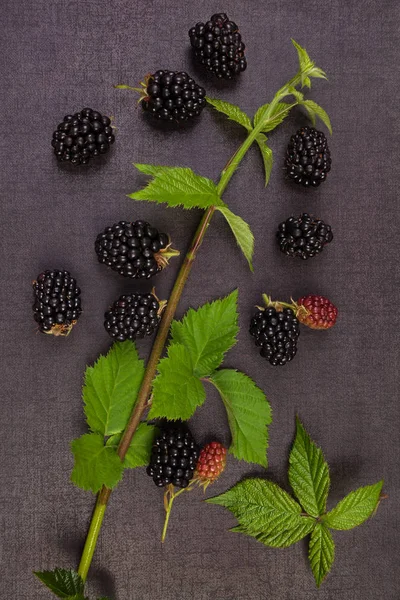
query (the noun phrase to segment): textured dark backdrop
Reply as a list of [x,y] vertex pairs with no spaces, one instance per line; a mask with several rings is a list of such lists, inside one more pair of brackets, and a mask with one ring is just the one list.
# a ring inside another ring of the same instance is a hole
[[[72,460],[68,442],[85,431],[80,395],[83,369],[110,346],[101,321],[106,307],[121,291],[149,289],[152,284],[126,281],[97,263],[92,244],[98,231],[117,220],[143,217],[172,234],[176,246],[185,250],[201,214],[131,202],[125,195],[144,182],[131,165],[133,161],[186,165],[214,179],[244,136],[239,127],[206,110],[195,127],[168,133],[150,126],[137,110],[134,94],[112,89],[115,82],[135,83],[146,73],[161,67],[190,70],[211,94],[235,102],[251,114],[297,70],[297,57],[289,39],[294,36],[329,75],[329,83],[316,79],[310,95],[330,113],[335,131],[330,143],[334,166],[327,183],[317,190],[298,189],[284,180],[281,161],[289,135],[306,119],[298,112],[270,137],[277,161],[268,190],[264,189],[261,161],[255,148],[249,153],[226,193],[227,202],[250,223],[256,237],[255,274],[251,276],[221,217],[215,217],[182,299],[179,312],[240,288],[241,333],[238,345],[230,352],[226,363],[248,372],[267,393],[273,408],[268,476],[287,488],[287,458],[294,431],[294,414],[298,412],[315,440],[322,445],[332,470],[331,506],[353,488],[384,478],[388,495],[375,518],[353,532],[334,532],[337,556],[331,575],[317,593],[307,561],[305,541],[285,550],[267,548],[250,539],[226,532],[235,520],[221,508],[203,505],[196,493],[177,504],[165,547],[158,542],[163,518],[161,494],[141,471],[127,473],[111,501],[89,579],[90,594],[107,594],[119,600],[263,600],[269,598],[293,600],[395,600],[399,598],[399,426],[398,285],[397,183],[400,173],[397,146],[399,131],[398,107],[399,15],[397,0],[351,2],[241,1],[186,3],[179,0],[151,1],[1,0],[1,170],[2,314],[1,521],[3,534],[1,599],[49,599],[49,593],[32,577],[32,569],[76,566],[93,506],[93,497],[69,483]],[[335,330],[325,333],[302,332],[298,357],[286,368],[272,368],[260,358],[247,332],[249,317],[263,290],[283,299],[311,292],[327,295],[339,306],[340,319]],[[191,25],[223,9],[242,26],[249,66],[236,85],[219,85],[194,69],[189,57],[187,31]],[[118,140],[108,160],[69,172],[59,167],[50,151],[51,132],[64,114],[88,105],[115,116]],[[83,290],[84,315],[72,336],[63,340],[36,334],[32,317],[30,283],[41,269],[60,266],[73,271]],[[282,219],[304,210],[312,211],[333,225],[336,240],[321,256],[306,263],[289,260],[276,249],[273,230]],[[227,424],[221,404],[209,389],[207,403],[193,418],[193,428],[200,440],[212,434],[228,442]],[[223,491],[245,474],[261,472],[231,459],[228,471],[212,491]],[[178,261],[156,280],[159,296],[168,296],[178,265]],[[151,348],[148,342],[139,344],[142,355]]]

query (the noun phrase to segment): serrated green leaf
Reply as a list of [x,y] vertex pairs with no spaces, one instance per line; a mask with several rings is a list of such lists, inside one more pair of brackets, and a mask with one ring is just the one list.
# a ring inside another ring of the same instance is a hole
[[375,484],[368,486],[361,487],[350,493],[338,503],[336,507],[323,516],[323,521],[329,528],[340,530],[348,530],[360,525],[373,515],[377,508],[380,500],[380,496],[383,484],[383,479]]
[[299,64],[301,76],[301,83],[302,87],[311,87],[310,77],[323,78],[327,79],[323,70],[315,66],[315,63],[310,58],[305,48],[301,47],[296,41],[292,39],[292,42],[297,51],[299,60]]
[[315,127],[316,123],[316,114],[313,109],[309,106],[305,106],[306,109],[310,120],[313,126]]
[[265,133],[271,131],[277,127],[288,115],[290,111],[294,104],[290,104],[283,102],[278,102],[274,107],[271,113],[267,116],[267,112],[269,108],[269,104],[265,104],[258,109],[254,117],[254,127],[257,127],[264,120],[264,124],[261,130]]
[[101,488],[104,485],[111,489],[121,480],[123,471],[123,465],[114,448],[105,446],[103,436],[98,433],[85,434],[71,442],[71,448],[75,460],[71,478],[72,482],[83,490],[90,491],[97,493]]
[[198,406],[202,405],[205,399],[205,392],[202,383],[193,373],[193,365],[191,357],[189,353],[184,345],[175,343],[169,346],[168,351],[168,356],[160,361],[158,368],[159,373],[155,379],[153,385],[153,392],[152,403],[149,415],[149,419],[160,418],[166,418],[170,420],[187,420],[192,416]]
[[161,166],[142,164],[135,164],[136,168],[140,171],[153,177],[143,189],[128,195],[131,199],[153,201],[159,203],[166,203],[171,207],[181,206],[186,209],[199,208],[205,209],[211,206],[226,206],[218,194],[216,185],[209,179],[196,174],[190,168]]
[[67,599],[71,597],[83,594],[84,588],[84,583],[81,577],[76,571],[57,568],[52,571],[34,572],[34,573],[42,582],[46,586],[59,598]]
[[317,523],[311,534],[309,544],[309,551],[308,556],[310,564],[317,586],[319,587],[330,570],[334,561],[335,547],[333,539],[328,529],[321,523]]
[[206,97],[207,102],[211,105],[218,111],[226,115],[230,119],[241,125],[245,128],[250,132],[253,128],[250,120],[246,113],[245,113],[237,106],[228,102],[217,99]]
[[[305,100],[300,103],[306,108],[310,115],[312,114],[316,115],[321,119],[328,129],[332,135],[332,129],[330,120],[328,115],[324,109],[312,100]],[[312,120],[313,124],[315,124],[315,116]]]
[[84,408],[89,428],[94,432],[98,432],[107,436],[120,432],[125,428],[136,399],[144,375],[144,363],[139,357],[135,345],[130,341],[114,343],[106,356],[100,356],[94,366],[86,369],[83,391]]
[[254,237],[249,226],[242,218],[235,214],[227,208],[222,208],[218,207],[218,210],[223,214],[229,225],[239,246],[248,262],[251,271],[253,272],[252,260],[254,249]]
[[265,177],[265,186],[268,185],[272,169],[273,163],[273,155],[272,150],[267,144],[267,137],[263,134],[259,134],[256,139],[258,145],[262,155],[264,165]]
[[267,459],[266,454],[268,443],[268,431],[267,426],[272,422],[270,405],[264,394],[248,376],[235,370],[225,369],[213,373],[209,380],[218,390],[227,412],[228,420],[232,437],[230,452],[238,459],[262,465],[267,467]]
[[318,517],[324,513],[326,509],[326,502],[330,484],[329,469],[327,464],[323,456],[321,449],[317,447],[305,430],[298,417],[296,420],[296,437],[289,458],[289,480],[292,488],[299,501],[307,513],[314,517]]
[[231,531],[243,533],[255,538],[267,546],[276,547],[286,547],[295,543],[311,532],[315,525],[315,520],[301,515],[302,508],[293,498],[277,485],[264,479],[255,478],[241,481],[228,491],[216,497],[208,499],[206,502],[223,506],[232,512],[240,524]]
[[[155,426],[142,422],[139,425],[134,435],[125,457],[124,464],[124,468],[135,468],[145,466],[149,464],[152,447],[157,428]],[[115,451],[117,448],[122,434],[117,434],[108,438],[106,445],[108,447],[112,447]]]
[[181,321],[174,321],[171,326],[172,338],[173,343],[183,344],[190,355],[192,362],[194,374],[201,378],[210,374],[221,365],[225,354],[236,342],[236,337],[239,331],[238,324],[237,298],[239,294],[236,290],[226,297],[204,305],[196,310],[190,309]]

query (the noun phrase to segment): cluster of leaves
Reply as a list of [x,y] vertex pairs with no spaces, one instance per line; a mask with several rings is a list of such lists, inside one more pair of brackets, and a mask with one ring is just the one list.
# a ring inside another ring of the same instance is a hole
[[[83,580],[77,572],[73,570],[57,569],[53,571],[36,572],[35,574],[54,594],[56,596],[65,600],[90,600],[85,596],[84,591],[85,584]],[[105,597],[97,599],[100,600],[109,600]]]
[[383,481],[357,489],[349,494],[330,511],[326,511],[327,498],[330,485],[329,469],[321,451],[310,438],[300,421],[297,418],[296,435],[289,459],[289,481],[298,502],[275,483],[261,478],[245,479],[228,491],[216,497],[207,500],[207,502],[223,506],[231,511],[238,520],[238,525],[231,530],[253,537],[267,546],[282,548],[294,544],[309,534],[309,560],[318,588],[330,570],[334,560],[335,548],[330,529],[343,530],[351,529],[361,524],[374,514],[379,504]]

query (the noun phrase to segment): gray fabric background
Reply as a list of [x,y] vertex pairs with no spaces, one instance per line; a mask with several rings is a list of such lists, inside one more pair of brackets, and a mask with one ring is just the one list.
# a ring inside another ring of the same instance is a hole
[[[92,244],[100,229],[121,219],[145,218],[172,235],[176,247],[185,251],[201,214],[131,202],[125,195],[142,185],[143,179],[130,164],[135,161],[186,165],[214,179],[244,137],[239,127],[206,110],[196,126],[168,132],[151,126],[137,109],[135,95],[111,87],[120,81],[135,85],[145,73],[161,67],[190,70],[211,94],[235,102],[252,115],[297,70],[297,58],[289,37],[304,45],[329,77],[329,83],[316,79],[310,95],[330,113],[335,131],[330,143],[334,166],[327,183],[317,190],[300,190],[284,180],[281,161],[290,134],[306,120],[299,110],[269,138],[277,159],[269,188],[264,190],[261,159],[255,148],[250,151],[225,195],[230,206],[250,223],[256,237],[255,274],[251,275],[224,222],[216,215],[184,293],[178,313],[240,287],[241,334],[225,363],[247,372],[266,392],[274,409],[267,476],[287,488],[287,459],[297,411],[314,439],[323,447],[332,472],[331,506],[352,489],[384,478],[388,496],[373,519],[355,531],[334,533],[337,557],[331,574],[319,592],[315,589],[304,541],[286,550],[269,549],[254,541],[226,531],[235,521],[223,508],[206,506],[195,492],[176,504],[166,545],[158,542],[163,520],[162,495],[140,469],[126,474],[110,503],[89,580],[90,595],[105,594],[119,600],[313,600],[395,600],[399,598],[399,451],[398,254],[398,115],[399,9],[396,0],[350,2],[227,0],[224,5],[211,2],[105,0],[1,0],[1,137],[2,348],[1,487],[2,570],[0,598],[21,600],[50,598],[50,594],[32,577],[32,569],[76,566],[92,510],[94,497],[75,488],[69,481],[72,461],[68,442],[85,431],[80,394],[84,367],[110,346],[102,324],[104,308],[125,290],[148,290],[154,282],[160,297],[168,296],[180,261],[150,283],[126,281],[97,263]],[[263,290],[281,299],[317,292],[330,297],[341,310],[337,327],[328,333],[302,330],[297,359],[285,368],[272,368],[260,358],[247,332],[249,318]],[[246,43],[249,67],[236,85],[215,83],[193,67],[188,50],[187,29],[218,10],[225,10],[239,23]],[[50,151],[51,133],[63,115],[88,105],[115,116],[117,142],[110,157],[82,169],[60,169]],[[84,314],[70,338],[62,340],[36,334],[31,312],[31,281],[44,268],[65,267],[76,276],[83,290]],[[307,209],[333,225],[336,240],[321,256],[306,263],[288,260],[275,246],[274,229],[283,218]],[[200,441],[213,437],[229,442],[226,418],[220,402],[210,389],[206,403],[193,418],[193,429]],[[227,471],[211,492],[222,492],[244,475],[263,472],[230,459]],[[145,356],[152,342],[140,342],[140,353]]]

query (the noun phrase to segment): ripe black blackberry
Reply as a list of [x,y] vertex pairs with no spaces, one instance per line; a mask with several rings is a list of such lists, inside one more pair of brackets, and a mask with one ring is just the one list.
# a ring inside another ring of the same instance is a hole
[[324,246],[331,242],[333,238],[332,230],[330,226],[306,213],[304,213],[297,218],[292,216],[278,226],[277,238],[281,251],[291,257],[299,257],[303,259],[308,259],[322,252]]
[[297,183],[307,187],[318,187],[321,182],[325,181],[327,174],[331,168],[331,157],[326,137],[323,132],[318,131],[314,128],[304,127],[297,131],[297,133],[291,137],[287,150],[285,163],[286,167],[287,175]]
[[57,160],[61,162],[69,162],[74,165],[87,164],[91,158],[100,154],[105,154],[109,151],[110,145],[114,143],[115,138],[109,117],[100,115],[100,113],[89,108],[85,108],[79,112],[66,115],[53,134],[52,144]]
[[105,318],[104,327],[111,337],[119,341],[134,340],[137,338],[142,338],[147,335],[152,335],[158,326],[160,319],[160,315],[166,303],[161,301],[151,292],[150,294],[137,294],[123,295],[119,297],[105,314]]
[[152,114],[155,118],[167,121],[186,121],[200,115],[206,103],[205,97],[206,93],[205,89],[196,83],[186,72],[163,70],[158,70],[153,74],[146,76],[145,82],[141,84],[143,89],[139,90],[142,95],[141,105],[144,111]]
[[152,477],[155,484],[159,487],[163,487],[171,484],[179,488],[186,488],[193,477],[199,455],[199,450],[193,439],[191,434],[186,425],[180,422],[175,423],[169,423],[163,428],[161,433],[154,443],[149,466],[147,468],[147,474]]
[[134,222],[122,221],[107,228],[97,236],[95,243],[95,249],[99,262],[105,264],[125,277],[136,278],[149,278],[153,276],[168,264],[168,259],[179,254],[179,252],[171,248],[168,235],[160,232],[145,221],[138,220]]
[[251,320],[250,327],[250,334],[255,338],[255,342],[257,346],[261,347],[260,353],[262,357],[266,358],[272,366],[283,365],[293,359],[297,351],[297,340],[300,333],[299,322],[292,310],[288,308],[278,311],[273,306],[268,306],[264,309],[259,309],[255,314]]
[[229,20],[228,16],[224,13],[213,14],[210,20],[205,23],[200,22],[189,30],[190,41],[193,48],[195,57],[207,70],[212,72],[219,78],[232,79],[247,68],[247,62],[244,54],[245,46],[242,40],[238,27],[234,22]]
[[59,336],[67,336],[75,325],[82,311],[81,306],[80,290],[75,279],[71,276],[69,272],[64,270],[46,270],[38,275],[37,279],[32,283],[33,287],[35,300],[33,306],[35,320],[38,324],[39,330],[44,333]]

